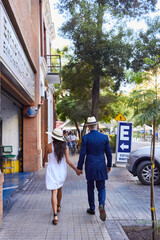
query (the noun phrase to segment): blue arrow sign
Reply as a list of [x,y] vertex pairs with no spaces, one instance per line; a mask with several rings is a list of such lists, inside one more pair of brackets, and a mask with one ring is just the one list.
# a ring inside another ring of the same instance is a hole
[[127,157],[131,151],[132,135],[132,123],[124,122],[118,122],[117,140],[116,155],[117,156],[116,158],[117,162],[127,162]]

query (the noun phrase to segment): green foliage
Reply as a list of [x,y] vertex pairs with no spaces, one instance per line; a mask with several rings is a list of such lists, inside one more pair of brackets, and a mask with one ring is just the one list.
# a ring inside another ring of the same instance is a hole
[[[158,49],[159,39],[155,34],[158,30],[159,22],[158,18],[152,23],[149,18],[147,23],[149,27],[147,32],[140,31],[138,36],[130,29],[128,29],[126,22],[129,17],[138,16],[155,9],[156,1],[152,0],[135,0],[131,1],[115,0],[65,0],[67,1],[59,0],[58,7],[61,12],[66,12],[67,19],[61,29],[62,35],[72,40],[74,55],[63,69],[62,73],[63,79],[62,89],[69,90],[72,101],[83,100],[85,104],[90,106],[91,110],[91,113],[98,117],[98,108],[99,110],[99,119],[103,119],[107,121],[111,121],[111,116],[113,117],[120,112],[125,115],[129,114],[126,107],[122,107],[121,111],[119,105],[115,103],[117,102],[117,96],[113,94],[119,89],[121,81],[125,81],[125,71],[131,67],[136,71],[139,71],[144,66],[143,59],[145,57],[151,56]],[[134,81],[134,77],[139,82],[141,78],[140,74],[139,81],[135,75],[130,78]],[[106,90],[102,86],[106,85]],[[123,16],[127,14],[127,18]],[[109,27],[110,23],[112,27]]]
[[108,135],[109,139],[109,142],[112,153],[115,153],[116,149],[116,135],[112,135],[110,134]]
[[87,101],[91,99],[91,94],[92,84],[91,86],[92,81],[91,76],[91,72],[92,68],[88,65],[83,62],[74,62],[72,61],[63,67],[62,74],[63,79],[62,86],[63,89],[69,89],[71,95],[75,95],[73,96],[77,99],[82,99],[83,101]]
[[126,71],[125,73],[126,75],[126,79],[128,82],[132,82],[138,84],[142,83],[143,79],[142,74],[143,76],[143,72],[133,72],[129,70],[130,71]]
[[[128,105],[129,98],[128,95],[120,94],[114,94],[112,91],[111,93],[107,92],[106,91],[106,96],[102,98],[101,96],[100,99],[100,118],[102,121],[109,122],[113,119],[120,113],[127,118],[128,121],[132,120],[133,110],[131,109],[133,108]],[[101,104],[101,98],[104,101],[102,107]]]
[[68,118],[72,120],[72,122],[74,122],[76,121],[81,123],[82,122],[88,117],[90,111],[90,107],[88,106],[87,106],[80,101],[72,99],[70,96],[64,96],[56,105],[56,110],[58,115],[60,119],[60,120],[64,121]]
[[[143,14],[147,14],[150,11],[155,11],[157,0],[124,0],[100,0],[88,0],[87,2],[91,4],[92,3],[96,4],[97,3],[101,3],[101,4],[106,6],[106,8],[110,8],[111,11],[116,15],[127,15],[131,17],[137,17],[137,15],[139,16]],[[60,0],[58,5],[59,5],[60,12],[64,12],[66,10],[70,9],[70,11],[75,11],[78,4],[83,4],[84,1],[82,0]]]
[[149,64],[143,60],[147,58],[149,59],[153,59],[151,60],[154,61],[153,57],[160,53],[160,40],[159,35],[160,21],[160,17],[158,16],[152,18],[148,16],[145,20],[147,25],[147,29],[145,30],[143,29],[135,35],[136,37],[136,41],[133,41],[133,53],[132,58],[133,56],[133,61],[131,62],[131,66],[134,71],[137,72],[144,70],[148,71],[152,66],[153,62]]
[[[129,105],[134,107],[134,121],[136,126],[146,124],[150,125],[153,121],[153,119],[156,119],[157,126],[160,122],[160,84],[158,80],[158,70],[160,65],[159,60],[159,56],[155,56],[154,58],[148,59],[149,58],[144,59],[145,62],[147,66],[150,70],[149,72],[144,72],[139,75],[140,74],[133,73],[130,75],[132,79],[137,83],[138,83],[138,87],[130,94]],[[141,78],[138,77],[141,76]],[[137,79],[136,77],[137,74]]]

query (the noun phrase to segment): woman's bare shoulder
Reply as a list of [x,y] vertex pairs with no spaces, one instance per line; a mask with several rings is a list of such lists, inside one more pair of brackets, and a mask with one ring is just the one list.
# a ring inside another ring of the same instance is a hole
[[49,143],[46,147],[46,149],[47,153],[51,153],[52,151],[52,143]]

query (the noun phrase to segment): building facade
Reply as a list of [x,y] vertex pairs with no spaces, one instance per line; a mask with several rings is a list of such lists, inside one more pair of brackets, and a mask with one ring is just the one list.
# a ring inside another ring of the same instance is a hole
[[[19,165],[18,171],[31,172],[41,169],[45,145],[49,140],[46,131],[52,131],[55,126],[55,112],[54,89],[53,83],[59,82],[58,74],[55,75],[53,69],[51,69],[52,64],[51,45],[52,40],[55,38],[54,25],[52,21],[49,0],[28,0],[24,1],[18,0],[0,0],[0,78],[1,82],[0,107],[0,146],[6,146],[11,145],[17,161]],[[1,162],[1,167],[3,170],[3,163]]]
[[[12,152],[15,156],[16,168],[16,172],[29,172],[38,171],[41,167],[44,154],[45,146],[50,140],[46,132],[54,129],[56,124],[55,113],[54,83],[60,83],[60,56],[51,55],[51,42],[55,37],[54,24],[51,15],[51,8],[49,0],[27,0],[23,1],[19,0],[0,0],[0,168],[4,173],[4,159],[3,152],[4,146],[12,146]],[[0,171],[0,220],[2,219],[3,213],[2,189],[4,178]],[[58,58],[58,65],[56,59],[56,66],[59,70],[57,71],[54,66],[54,58]],[[11,173],[13,169],[7,169],[7,173]]]

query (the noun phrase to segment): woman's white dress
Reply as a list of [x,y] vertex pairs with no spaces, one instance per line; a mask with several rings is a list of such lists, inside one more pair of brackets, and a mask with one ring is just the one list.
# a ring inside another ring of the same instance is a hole
[[48,154],[48,164],[46,172],[46,188],[49,190],[60,189],[58,188],[62,187],[65,181],[67,174],[67,166],[65,156],[65,154],[60,163],[57,162],[57,158],[54,152],[54,148],[52,143],[52,153]]

